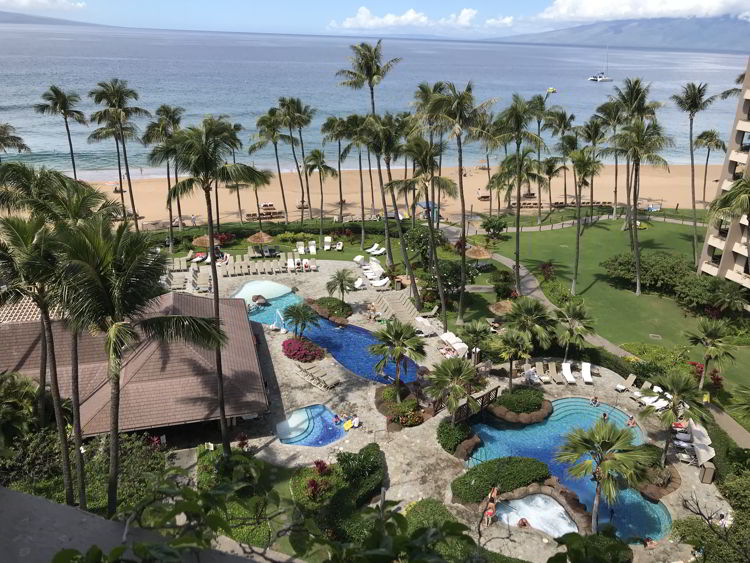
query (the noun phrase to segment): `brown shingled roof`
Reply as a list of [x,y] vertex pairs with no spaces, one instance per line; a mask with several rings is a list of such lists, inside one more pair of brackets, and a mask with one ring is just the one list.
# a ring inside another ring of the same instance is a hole
[[[126,354],[120,377],[121,394],[120,427],[122,431],[138,430],[218,419],[218,404],[216,400],[215,351],[180,342],[166,344],[152,341],[142,341]],[[267,410],[268,402],[251,325],[248,319],[244,301],[239,299],[220,299],[220,313],[228,341],[222,350],[226,415],[230,417],[261,414]],[[107,359],[103,335],[81,334],[79,344],[79,375],[81,399],[81,416],[84,436],[108,432],[110,387],[107,375]],[[38,379],[40,322],[0,323],[0,341],[5,351],[0,357],[0,370],[18,371],[34,379]],[[168,293],[155,301],[152,314],[180,314],[204,317],[212,317],[212,299],[184,293]],[[70,396],[70,334],[61,322],[53,322],[59,382],[62,396]]]

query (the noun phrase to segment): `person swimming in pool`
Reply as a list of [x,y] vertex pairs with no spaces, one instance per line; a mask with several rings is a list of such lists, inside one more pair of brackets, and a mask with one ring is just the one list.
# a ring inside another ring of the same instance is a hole
[[594,396],[590,401],[590,405],[598,408],[599,404],[598,396]]
[[607,421],[608,419],[608,414],[607,412],[603,412],[601,418],[603,419],[601,420]]
[[334,424],[339,425],[342,421],[341,417],[337,414],[335,414],[334,419],[333,417]]

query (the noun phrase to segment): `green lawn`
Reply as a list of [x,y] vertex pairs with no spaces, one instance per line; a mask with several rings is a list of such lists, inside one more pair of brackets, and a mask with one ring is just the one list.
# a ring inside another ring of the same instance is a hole
[[[595,331],[616,344],[631,342],[647,342],[670,346],[688,344],[683,331],[694,329],[697,324],[697,318],[688,313],[672,299],[651,294],[644,294],[638,297],[631,291],[618,289],[608,283],[599,264],[608,257],[627,250],[629,245],[629,234],[621,229],[621,221],[604,221],[586,229],[581,239],[581,258],[576,292],[583,297],[595,320]],[[575,250],[575,228],[543,232],[521,233],[521,262],[535,271],[542,262],[551,261],[555,264],[558,278],[570,283]],[[662,250],[691,256],[691,227],[682,225],[654,222],[639,233],[643,251]],[[723,373],[731,383],[739,383],[750,358],[750,350],[742,349],[737,352],[737,362]],[[492,246],[502,254],[512,258],[515,250],[515,234]],[[692,356],[698,361],[700,353],[695,349]],[[654,339],[649,335],[658,335],[661,339]]]

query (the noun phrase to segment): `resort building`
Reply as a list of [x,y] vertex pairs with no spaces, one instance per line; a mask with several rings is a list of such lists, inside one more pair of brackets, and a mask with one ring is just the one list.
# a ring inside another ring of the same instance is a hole
[[[214,351],[182,342],[165,343],[143,339],[125,355],[121,373],[120,431],[139,431],[214,420],[219,419]],[[230,420],[239,417],[254,418],[267,412],[269,404],[252,325],[248,318],[243,299],[220,299],[221,324],[229,340],[222,349],[226,415]],[[81,404],[81,422],[84,437],[109,432],[110,388],[107,369],[108,361],[104,335],[83,333],[79,338],[79,384]],[[0,358],[0,371],[14,371],[38,380],[40,367],[40,322],[38,309],[29,300],[15,305],[0,307],[0,338],[4,351]],[[178,314],[205,317],[213,317],[212,299],[185,293],[169,293],[157,298],[153,308],[153,315]],[[71,397],[71,334],[61,320],[53,320],[53,331],[60,393],[64,397]]]
[[[748,239],[750,232],[747,215],[743,215],[740,219],[729,221],[722,221],[717,225],[708,226],[699,268],[700,272],[714,276],[719,276],[750,288],[750,259],[748,255]],[[724,191],[729,190],[735,181],[750,176],[748,161],[750,150],[750,60],[749,58],[744,84],[740,86],[740,94],[733,126],[730,133],[727,145],[727,152],[718,185],[717,196]]]

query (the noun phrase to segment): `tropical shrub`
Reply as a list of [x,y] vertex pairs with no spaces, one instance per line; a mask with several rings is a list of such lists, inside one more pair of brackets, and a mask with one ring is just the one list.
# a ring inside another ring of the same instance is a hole
[[501,494],[537,482],[542,482],[550,475],[546,464],[533,458],[517,457],[512,456],[485,461],[471,468],[467,472],[453,480],[451,487],[454,498],[462,502],[476,503],[482,501],[493,487],[497,487],[497,492]]
[[485,216],[481,223],[481,228],[485,230],[487,239],[490,240],[500,240],[507,229],[507,221],[499,216]]
[[510,392],[506,389],[495,399],[494,403],[516,413],[525,413],[534,412],[540,409],[544,400],[544,393],[539,389],[523,386],[515,386]]
[[303,339],[291,338],[286,340],[282,344],[283,352],[285,356],[293,360],[305,363],[322,359],[325,355],[324,350],[309,340]]
[[441,447],[450,454],[454,453],[456,449],[462,442],[470,437],[472,433],[471,429],[467,423],[460,423],[453,425],[449,419],[445,419],[438,424],[437,433],[437,440]]
[[315,303],[326,310],[327,314],[322,316],[331,317],[336,317],[345,318],[350,316],[353,311],[351,305],[335,297],[323,297],[316,300]]
[[[456,260],[439,260],[439,269],[445,292],[447,297],[454,298],[458,297],[461,285],[461,268],[460,261]],[[437,289],[437,280],[431,268],[427,271],[419,271],[419,278],[426,283],[427,287],[433,289]],[[478,273],[475,266],[467,263],[466,280],[467,284],[473,283]]]
[[498,299],[507,299],[511,297],[515,290],[515,281],[512,272],[503,269],[494,271],[490,276],[490,279],[494,286],[494,290]]
[[407,413],[399,415],[394,416],[391,418],[391,422],[398,422],[401,426],[406,427],[414,427],[419,425],[424,422],[424,417],[422,413],[417,411],[412,411]]
[[573,296],[570,290],[570,285],[558,279],[552,279],[548,281],[542,281],[540,285],[545,295],[557,306],[563,308],[568,302],[583,302],[583,298],[580,296]]
[[[430,242],[429,227],[425,225],[419,224],[414,228],[410,229],[405,235],[408,253],[418,255],[423,266],[429,265]],[[439,248],[447,243],[442,231],[436,230],[434,232],[436,248]]]
[[290,484],[294,497],[306,510],[317,510],[321,508],[337,493],[348,486],[339,466],[333,465],[327,475],[320,475],[315,467],[302,467],[292,476]]
[[404,416],[416,411],[418,408],[418,403],[416,399],[412,397],[404,400],[400,403],[393,403],[390,407],[392,414],[396,416]]

